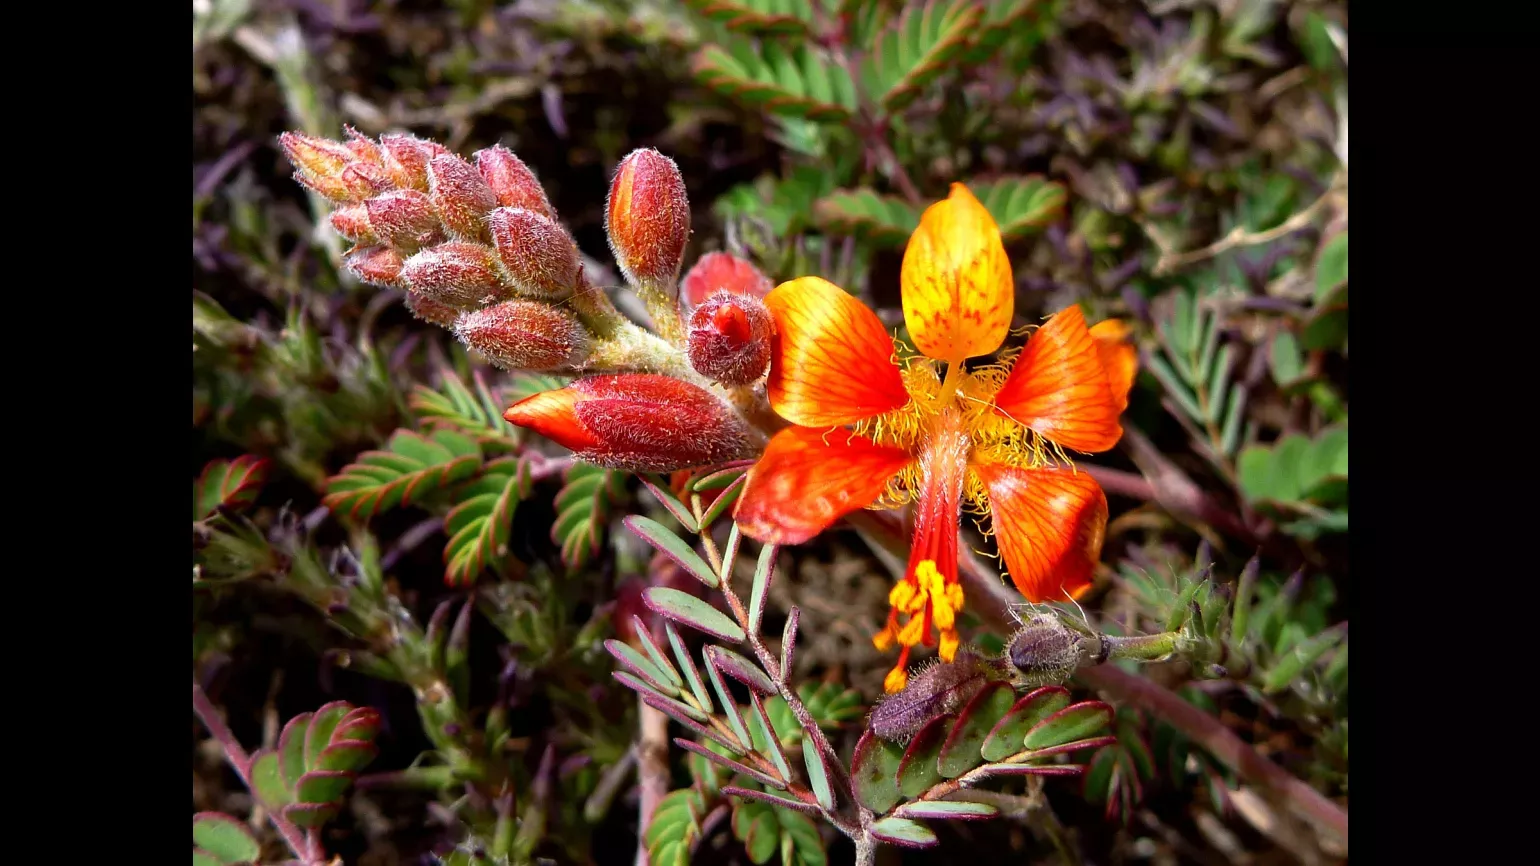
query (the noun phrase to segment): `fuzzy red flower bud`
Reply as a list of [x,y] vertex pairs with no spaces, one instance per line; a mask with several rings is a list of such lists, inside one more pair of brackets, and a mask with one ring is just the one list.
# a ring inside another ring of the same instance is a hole
[[582,379],[565,388],[534,395],[510,407],[503,417],[517,426],[528,428],[572,450],[577,458],[614,470],[667,472],[748,457],[754,453],[755,438],[742,418],[719,398],[697,386],[660,374],[621,374]]
[[349,241],[361,244],[370,244],[378,241],[370,224],[366,204],[344,205],[333,211],[329,218],[332,228]]
[[746,385],[758,379],[769,366],[774,323],[769,311],[759,298],[725,289],[717,292],[696,308],[690,319],[687,341],[688,358],[694,369],[710,379],[729,385]]
[[444,149],[432,143],[406,134],[387,134],[380,137],[381,147],[384,153],[384,164],[388,174],[397,187],[427,192],[429,187],[427,166],[429,159]]
[[410,290],[451,306],[469,310],[496,301],[507,295],[491,250],[483,245],[461,241],[450,241],[419,252],[406,260],[400,276]]
[[426,296],[408,292],[404,303],[408,310],[417,318],[445,328],[453,328],[462,311],[454,307],[447,305]]
[[447,229],[461,238],[475,240],[485,238],[485,217],[497,204],[496,196],[474,166],[457,155],[446,153],[434,157],[429,161],[428,168],[431,196]]
[[439,215],[433,203],[426,194],[410,189],[403,189],[388,192],[370,199],[364,204],[374,235],[386,244],[412,251],[431,243],[441,235]]
[[285,132],[279,136],[279,142],[286,156],[300,174],[313,178],[335,178],[347,166],[357,159],[357,155],[343,143],[294,132]]
[[347,140],[345,145],[354,155],[358,159],[380,167],[384,167],[383,152],[378,144],[361,133],[353,127],[344,125],[344,130]]
[[749,262],[725,252],[712,252],[701,256],[686,274],[681,282],[681,301],[687,310],[701,304],[710,296],[723,289],[762,299],[773,287],[771,280]]
[[690,230],[690,208],[683,179],[675,163],[652,148],[632,151],[620,164],[613,179],[607,202],[608,234],[616,262],[631,283],[671,287],[678,276]]
[[403,259],[398,251],[383,245],[376,245],[358,248],[348,252],[344,257],[344,265],[363,282],[377,286],[395,288],[403,286],[400,277],[403,266]]
[[532,210],[554,220],[556,215],[541,184],[524,162],[512,152],[501,146],[495,146],[475,152],[476,163],[481,175],[493,192],[499,205]]
[[469,347],[479,352],[501,369],[547,371],[577,367],[587,358],[592,346],[592,337],[575,317],[562,308],[536,301],[510,300],[461,315],[454,326],[455,335]]
[[488,219],[488,225],[497,254],[516,290],[530,296],[548,299],[558,299],[570,296],[577,286],[581,267],[575,242],[560,224],[535,211],[519,208],[501,207],[492,211]]

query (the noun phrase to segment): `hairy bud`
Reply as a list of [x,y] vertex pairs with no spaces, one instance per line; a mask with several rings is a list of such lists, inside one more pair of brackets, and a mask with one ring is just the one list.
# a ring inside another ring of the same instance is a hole
[[576,318],[562,308],[536,301],[510,300],[464,314],[455,323],[454,332],[460,340],[502,369],[545,371],[573,368],[582,364],[591,350],[592,337]]
[[537,298],[558,299],[570,296],[577,286],[581,267],[575,243],[562,226],[541,213],[521,208],[501,207],[492,211],[487,221],[498,257],[517,291]]
[[654,286],[672,286],[678,276],[690,230],[690,208],[684,182],[675,163],[652,148],[632,151],[620,164],[612,182],[607,203],[608,235],[616,261],[630,283]]
[[377,286],[395,288],[404,287],[400,277],[404,262],[399,252],[387,246],[376,245],[357,248],[348,252],[344,257],[344,264],[348,270],[365,283]]
[[961,648],[951,662],[936,661],[913,675],[903,689],[880,700],[874,707],[869,718],[869,728],[876,737],[895,742],[906,742],[934,717],[957,711],[976,695],[988,681],[997,677],[997,672],[989,660],[970,648]]
[[687,341],[688,358],[694,369],[709,378],[727,385],[746,385],[758,379],[769,366],[774,322],[768,310],[758,298],[722,289],[696,308],[690,319]]
[[554,220],[556,215],[541,184],[527,165],[512,152],[501,146],[495,146],[475,152],[476,163],[482,177],[493,192],[500,206],[520,208],[534,211]]
[[386,134],[379,138],[384,157],[384,165],[388,175],[397,187],[427,192],[429,188],[428,173],[428,160],[446,150],[437,144],[405,134]]
[[365,136],[352,126],[344,125],[344,132],[347,139],[345,145],[354,155],[358,159],[379,167],[384,167],[383,151],[377,143]]
[[441,236],[441,226],[438,212],[427,194],[411,189],[389,191],[370,199],[364,203],[371,230],[382,243],[412,251],[430,244]]
[[472,309],[501,299],[508,293],[502,282],[491,250],[483,245],[462,241],[450,241],[419,252],[406,260],[400,276],[411,291],[434,299],[444,304],[464,309]]
[[1084,657],[1081,635],[1068,627],[1055,615],[1035,612],[1024,619],[1022,627],[1011,638],[1007,646],[1005,658],[1014,670],[1013,680],[1019,685],[1031,687],[1062,683],[1068,680]]
[[623,374],[582,379],[565,388],[534,395],[510,407],[503,416],[513,424],[533,430],[572,450],[578,458],[608,468],[631,471],[667,472],[753,456],[756,439],[742,418],[719,398],[697,386],[667,376],[652,374]]
[[378,240],[374,233],[369,221],[367,206],[363,204],[343,206],[333,211],[329,218],[332,228],[349,241],[360,244],[371,244]]
[[417,318],[447,329],[453,328],[463,311],[423,295],[408,292],[405,301],[405,306]]
[[485,222],[487,214],[497,206],[497,197],[473,165],[457,155],[446,153],[431,158],[428,166],[430,193],[447,229],[461,238],[475,240],[485,238]]
[[699,305],[719,290],[726,290],[762,299],[773,287],[772,282],[751,263],[725,252],[712,252],[701,256],[686,274],[680,285],[681,302],[687,310]]

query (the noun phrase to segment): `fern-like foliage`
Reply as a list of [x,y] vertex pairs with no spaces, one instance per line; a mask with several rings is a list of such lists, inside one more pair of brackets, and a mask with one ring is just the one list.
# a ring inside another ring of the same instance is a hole
[[778,114],[815,120],[835,122],[848,119],[857,109],[858,99],[853,82],[822,49],[812,45],[785,46],[775,42],[766,42],[758,46],[735,38],[726,45],[707,45],[696,55],[693,66],[695,75],[707,86],[741,102]]
[[552,540],[560,546],[562,561],[572,570],[582,569],[599,550],[614,505],[623,495],[626,474],[579,462],[570,467],[565,474],[565,483],[555,498],[557,517],[552,527]]
[[983,11],[977,3],[960,0],[929,0],[929,2],[908,4],[901,16],[873,40],[862,71],[867,91],[889,112],[899,111],[919,96],[923,88],[947,70],[963,50],[969,46]]
[[193,522],[206,519],[221,509],[238,510],[251,504],[267,476],[271,461],[251,455],[243,455],[232,460],[215,460],[208,463],[193,484]]
[[440,384],[438,390],[422,385],[415,386],[409,401],[410,408],[422,423],[432,429],[450,429],[474,438],[482,448],[489,450],[510,450],[520,442],[519,431],[502,417],[506,404],[494,388],[489,387],[479,371],[473,375],[473,385],[468,387],[455,372],[446,369],[439,374]]
[[327,493],[322,502],[333,511],[345,513],[352,519],[365,520],[382,511],[416,502],[429,493],[443,489],[474,474],[482,461],[482,453],[475,440],[463,434],[447,430],[438,430],[426,436],[409,430],[397,430],[383,449],[367,451],[327,482]]
[[471,584],[480,572],[496,557],[505,553],[514,514],[519,502],[528,497],[531,486],[524,463],[516,458],[502,458],[487,463],[480,473],[458,491],[455,505],[445,518],[445,531],[450,537],[444,551],[446,567],[445,580],[448,585]]

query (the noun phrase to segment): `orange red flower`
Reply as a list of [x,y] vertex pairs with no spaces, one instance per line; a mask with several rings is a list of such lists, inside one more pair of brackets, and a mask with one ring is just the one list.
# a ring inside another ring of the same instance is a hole
[[902,646],[885,688],[896,692],[907,682],[906,665],[913,646],[938,646],[942,659],[951,660],[959,643],[955,620],[965,601],[957,574],[958,531],[964,506],[986,517],[1014,584],[1031,602],[1076,597],[1090,587],[1107,519],[1107,498],[1091,476],[1074,468],[1066,451],[1100,452],[1117,443],[1136,363],[1125,325],[1111,320],[1090,328],[1078,306],[1059,311],[1036,330],[1016,358],[967,369],[964,362],[999,350],[1010,328],[1015,293],[1011,269],[994,219],[964,185],[953,184],[948,198],[927,208],[904,256],[901,278],[905,323],[919,354],[901,354],[873,311],[838,287],[814,276],[783,283],[764,298],[776,324],[767,389],[772,409],[794,425],[775,435],[748,476],[735,516],[745,535],[782,545],[805,542],[853,510],[914,505],[914,539],[907,572],[891,591],[889,622],[873,639],[879,649]]

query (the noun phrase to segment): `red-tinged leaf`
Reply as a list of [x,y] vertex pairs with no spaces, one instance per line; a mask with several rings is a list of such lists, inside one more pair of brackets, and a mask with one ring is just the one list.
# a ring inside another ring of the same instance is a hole
[[[678,702],[671,702],[651,692],[638,692],[644,703],[663,713],[700,737],[717,743],[735,754],[745,754],[744,749],[733,743],[722,733],[706,726],[684,714],[680,713],[677,708]],[[672,707],[668,706],[669,702],[677,706]]]
[[459,491],[457,504],[445,517],[445,531],[450,538],[444,550],[445,584],[453,586],[471,584],[494,558],[505,555],[517,504],[529,495],[531,485],[524,463],[516,458],[504,458],[486,464],[480,475]]
[[301,777],[296,788],[297,797],[300,803],[329,803],[340,804],[353,779],[351,772],[318,770],[307,773]]
[[271,461],[252,455],[243,455],[232,460],[214,460],[207,464],[194,482],[193,491],[193,522],[204,520],[221,508],[237,510],[249,505],[255,498],[268,473]]
[[675,658],[696,699],[697,705],[708,713],[714,713],[714,707],[701,678],[699,670],[673,623],[665,623],[665,631]]
[[938,844],[938,840],[933,831],[924,825],[904,818],[888,817],[875,822],[871,828],[871,835],[875,838],[896,846],[912,848],[923,848],[932,847]]
[[723,709],[722,715],[727,719],[729,726],[741,743],[750,744],[752,740],[738,707],[717,668],[708,662],[705,667],[708,676],[719,701]]
[[260,845],[245,824],[227,815],[216,812],[200,812],[193,815],[192,838],[193,844],[201,849],[218,863],[225,864],[255,863],[260,856]]
[[806,33],[812,21],[812,0],[801,0],[797,2],[749,2],[745,0],[684,0],[688,6],[703,16],[736,31],[782,35],[793,35]]
[[804,738],[802,742],[804,764],[810,787],[813,791],[818,802],[824,809],[832,811],[836,806],[835,796],[829,781],[825,757],[812,739]]
[[851,772],[858,800],[867,808],[878,814],[883,814],[903,799],[898,784],[898,771],[904,755],[903,746],[882,739],[868,731],[863,733],[856,746],[851,765]]
[[891,25],[876,35],[862,70],[866,86],[888,112],[899,111],[919,96],[924,87],[948,69],[961,51],[968,46],[981,16],[981,9],[974,3],[957,0],[932,0],[924,4],[909,4],[903,14]]
[[320,754],[332,741],[333,733],[352,707],[345,702],[340,701],[325,704],[314,712],[308,725],[305,741],[305,767],[315,768]]
[[896,196],[882,194],[867,188],[837,190],[818,200],[814,206],[813,219],[821,229],[832,234],[861,237],[883,246],[901,247],[919,225],[920,212],[906,200]]
[[568,469],[565,475],[565,486],[557,493],[554,503],[558,515],[552,527],[551,539],[561,547],[562,560],[571,569],[580,569],[597,553],[613,505],[623,494],[625,473],[579,462]]
[[681,748],[701,756],[718,765],[753,779],[778,790],[787,790],[786,781],[711,750],[695,742],[681,738],[675,738],[674,742]]
[[778,690],[775,685],[756,663],[737,653],[715,645],[708,645],[704,650],[708,663],[716,667],[719,671],[748,686],[763,695],[776,694]]
[[298,803],[283,807],[282,814],[297,826],[310,829],[318,828],[335,818],[341,809],[337,804],[329,803]]
[[999,813],[995,806],[983,803],[960,801],[919,801],[902,806],[893,812],[897,817],[914,819],[969,820],[982,820],[996,817]]
[[656,691],[647,683],[625,671],[614,671],[612,677],[627,687],[636,691],[645,699],[655,699],[659,710],[674,718],[689,718],[704,723],[708,718],[707,714],[687,704]]
[[938,756],[938,767],[943,777],[950,779],[960,776],[982,763],[981,747],[997,720],[1009,711],[1013,703],[1014,693],[1009,684],[1002,682],[991,682],[983,687],[962,710]]
[[285,784],[291,790],[295,789],[306,768],[306,740],[312,713],[304,713],[291,718],[285,725],[278,740],[277,751]]
[[481,450],[474,440],[454,431],[441,428],[427,437],[409,430],[396,430],[383,450],[363,452],[355,462],[327,481],[327,493],[322,502],[334,512],[344,512],[352,519],[366,520],[384,510],[413,503],[431,491],[441,489],[473,475],[482,462]]
[[1062,215],[1067,196],[1066,188],[1039,175],[1003,177],[971,186],[977,198],[995,219],[1002,237],[1007,242],[1028,235],[1053,223]]
[[372,743],[353,741],[334,742],[323,750],[312,765],[320,770],[356,773],[376,757],[379,749]]
[[383,721],[378,711],[370,707],[358,707],[351,710],[338,724],[331,737],[331,742],[352,741],[372,742],[376,738]]
[[621,666],[655,690],[669,697],[678,697],[679,691],[652,661],[630,646],[614,639],[607,639],[604,643],[605,647]]
[[897,772],[899,789],[904,796],[910,798],[918,797],[931,787],[943,780],[938,764],[939,754],[955,718],[955,714],[946,714],[931,719],[917,732],[905,751]]
[[684,571],[699,580],[709,588],[715,589],[719,587],[720,581],[714,570],[697,554],[689,544],[662,525],[644,516],[632,515],[622,521],[628,529],[680,566]]
[[1034,750],[1045,749],[1090,737],[1110,726],[1113,716],[1113,708],[1101,701],[1087,701],[1070,706],[1052,715],[1032,728],[1024,738],[1024,748]]
[[682,591],[666,587],[653,586],[643,591],[643,600],[647,607],[660,615],[720,639],[736,643],[744,640],[746,636],[744,631],[737,623],[706,602]]
[[269,749],[263,749],[253,755],[251,763],[250,774],[254,791],[265,806],[276,809],[293,801],[294,797],[291,787],[284,781],[278,753]]
[[1084,770],[1084,765],[1065,764],[1053,765],[1021,764],[1015,763],[996,763],[983,765],[979,770],[986,771],[990,775],[1031,775],[1054,776],[1076,776]]
[[1061,686],[1047,686],[1033,691],[1019,699],[986,737],[981,750],[986,761],[1000,761],[1023,750],[1023,743],[1027,732],[1040,722],[1069,705],[1072,699],[1069,692]]
[[724,785],[721,790],[724,795],[735,796],[745,799],[761,802],[781,808],[785,808],[812,815],[818,815],[820,811],[818,805],[768,791],[749,789],[731,785]]
[[[698,532],[699,528],[695,518],[689,508],[669,491],[666,485],[661,485],[643,473],[637,477],[645,487],[650,491],[662,506],[684,527],[687,532],[694,533]],[[633,532],[640,534],[634,527]],[[666,529],[662,530],[667,533]]]

